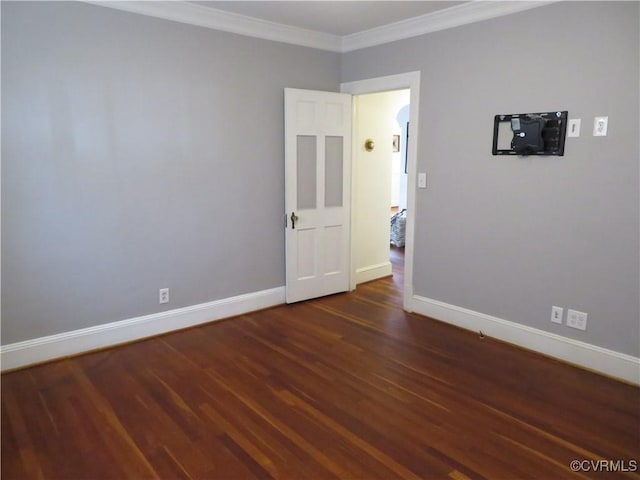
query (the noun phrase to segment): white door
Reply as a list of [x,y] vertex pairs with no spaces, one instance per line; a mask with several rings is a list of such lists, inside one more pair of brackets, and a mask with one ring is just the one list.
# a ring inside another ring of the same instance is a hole
[[349,290],[350,280],[350,256],[351,118],[351,95],[347,94],[294,89],[285,89],[285,163],[286,259],[286,302],[290,303]]

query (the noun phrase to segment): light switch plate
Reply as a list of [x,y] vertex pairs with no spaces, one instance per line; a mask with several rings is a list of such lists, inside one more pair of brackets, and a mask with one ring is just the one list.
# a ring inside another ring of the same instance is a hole
[[594,117],[594,125],[593,136],[607,136],[608,121],[608,117],[605,116],[601,117]]
[[567,132],[567,137],[579,137],[580,135],[581,119],[569,119],[568,121]]
[[427,178],[427,174],[424,172],[419,172],[418,175],[418,188],[422,188],[422,189],[426,188]]

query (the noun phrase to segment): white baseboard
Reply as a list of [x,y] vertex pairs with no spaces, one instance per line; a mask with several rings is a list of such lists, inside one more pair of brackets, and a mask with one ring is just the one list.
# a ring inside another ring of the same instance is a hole
[[110,323],[6,345],[0,347],[1,371],[13,369],[128,342],[233,316],[285,303],[285,286],[272,289],[250,293],[210,302]]
[[485,335],[541,353],[592,370],[636,384],[640,384],[640,358],[617,352],[509,321],[420,296],[414,295],[412,299],[412,311],[466,329],[474,331],[482,331]]
[[356,283],[358,284],[374,280],[388,276],[392,274],[392,264],[388,261],[382,263],[356,269]]
[[[49,336],[0,346],[1,371],[9,370],[132,341],[221,319],[285,303],[285,287],[277,288],[246,294],[215,301]],[[411,311],[473,331],[482,330],[485,335],[510,343],[636,384],[640,384],[640,358],[624,354],[551,333],[420,296],[414,295],[412,299]],[[391,274],[391,265],[381,264],[363,269],[364,278],[372,274],[371,280]]]

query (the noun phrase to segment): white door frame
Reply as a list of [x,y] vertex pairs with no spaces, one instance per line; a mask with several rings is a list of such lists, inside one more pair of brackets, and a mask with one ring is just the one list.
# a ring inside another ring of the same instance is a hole
[[[408,175],[407,184],[407,217],[406,221],[403,308],[407,311],[412,311],[413,285],[414,228],[415,223],[417,150],[418,146],[418,134],[420,75],[420,71],[406,73],[342,83],[340,91],[354,95],[374,93],[404,89],[410,89],[410,131],[408,147],[407,170]],[[354,245],[354,236],[351,235],[351,290],[355,289],[356,273]],[[354,202],[355,180],[357,173],[352,171],[351,225],[354,225],[355,207]],[[352,159],[356,159],[356,150],[358,146],[352,141]],[[353,114],[352,128],[356,129],[356,118]],[[352,169],[354,164],[352,160]]]

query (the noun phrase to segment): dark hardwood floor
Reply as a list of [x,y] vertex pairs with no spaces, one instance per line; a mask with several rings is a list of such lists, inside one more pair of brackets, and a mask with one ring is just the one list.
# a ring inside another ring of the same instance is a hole
[[[490,479],[640,478],[633,467],[640,459],[640,389],[635,387],[417,315],[404,313],[401,308],[402,250],[392,249],[395,276],[362,285],[354,292],[266,310],[135,343],[2,375],[2,478],[87,479],[189,478],[198,479],[394,479]],[[586,471],[572,472],[571,463],[577,459]],[[614,463],[590,463],[603,459]]]

